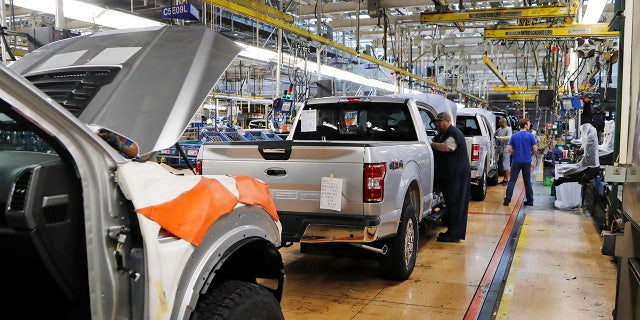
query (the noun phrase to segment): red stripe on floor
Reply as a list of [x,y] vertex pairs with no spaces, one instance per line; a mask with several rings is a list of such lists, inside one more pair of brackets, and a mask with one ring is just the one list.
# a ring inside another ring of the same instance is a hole
[[480,282],[475,294],[465,315],[464,320],[474,320],[478,318],[481,309],[492,280],[495,274],[501,257],[503,253],[517,217],[518,212],[525,194],[525,190],[523,189],[512,211],[509,219],[487,268]]
[[506,213],[504,212],[471,212],[470,210],[469,214],[474,214],[491,215],[510,215],[513,213],[511,212]]

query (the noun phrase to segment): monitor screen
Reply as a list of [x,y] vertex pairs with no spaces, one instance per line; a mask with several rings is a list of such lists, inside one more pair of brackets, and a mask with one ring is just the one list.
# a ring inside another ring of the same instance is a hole
[[571,98],[565,98],[561,99],[561,105],[564,110],[572,110],[573,108],[573,103]]

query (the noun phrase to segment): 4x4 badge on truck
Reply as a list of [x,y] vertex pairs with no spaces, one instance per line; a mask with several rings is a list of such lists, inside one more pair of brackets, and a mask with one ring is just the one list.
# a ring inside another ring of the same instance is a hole
[[401,160],[399,161],[394,161],[390,162],[389,167],[390,170],[401,169],[403,168],[403,161]]

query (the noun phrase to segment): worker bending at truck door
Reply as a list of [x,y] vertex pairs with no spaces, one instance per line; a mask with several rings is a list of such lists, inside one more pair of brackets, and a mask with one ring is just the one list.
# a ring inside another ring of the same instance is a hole
[[443,194],[447,210],[442,218],[443,224],[447,227],[447,231],[439,234],[436,241],[443,242],[458,242],[465,239],[468,213],[470,190],[470,164],[464,135],[456,126],[452,125],[451,116],[445,112],[441,112],[436,116],[435,121],[438,133],[430,144],[434,154],[435,180]]

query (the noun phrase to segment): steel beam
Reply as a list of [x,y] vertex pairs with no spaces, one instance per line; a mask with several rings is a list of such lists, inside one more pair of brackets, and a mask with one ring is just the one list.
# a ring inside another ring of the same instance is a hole
[[484,39],[491,39],[524,40],[570,38],[577,38],[581,37],[590,38],[615,38],[619,37],[618,31],[609,31],[608,24],[604,23],[598,24],[578,24],[556,25],[541,25],[525,26],[509,27],[485,28],[484,33]]
[[487,55],[483,56],[483,61],[489,68],[498,78],[505,86],[508,86],[508,83],[506,79],[498,69],[489,58]]
[[559,5],[531,6],[504,8],[478,9],[467,10],[458,12],[422,12],[420,15],[420,22],[424,24],[462,22],[485,21],[508,20],[532,18],[567,18],[574,19],[579,5],[578,1],[574,0],[570,5]]
[[533,93],[515,93],[513,94],[508,94],[507,97],[511,100],[517,101],[534,102],[537,100],[537,95]]
[[312,40],[330,46],[346,53],[376,64],[391,70],[398,74],[420,81],[433,88],[439,91],[449,92],[453,91],[457,92],[477,101],[484,103],[488,103],[488,101],[472,94],[453,88],[441,85],[435,81],[417,75],[373,57],[350,48],[321,36],[295,26],[280,19],[274,18],[261,12],[237,4],[227,0],[203,0],[203,1],[226,9],[264,22],[276,27],[299,35],[311,41]]
[[[463,23],[459,22],[454,22],[454,23],[460,32],[464,32],[465,31],[465,27]],[[444,6],[448,6],[447,1],[445,0],[433,0],[434,4]],[[421,20],[422,18],[422,14],[420,18]]]
[[518,93],[527,92],[537,92],[542,89],[543,90],[549,88],[546,86],[498,86],[494,87],[493,91],[498,92],[514,92]]

